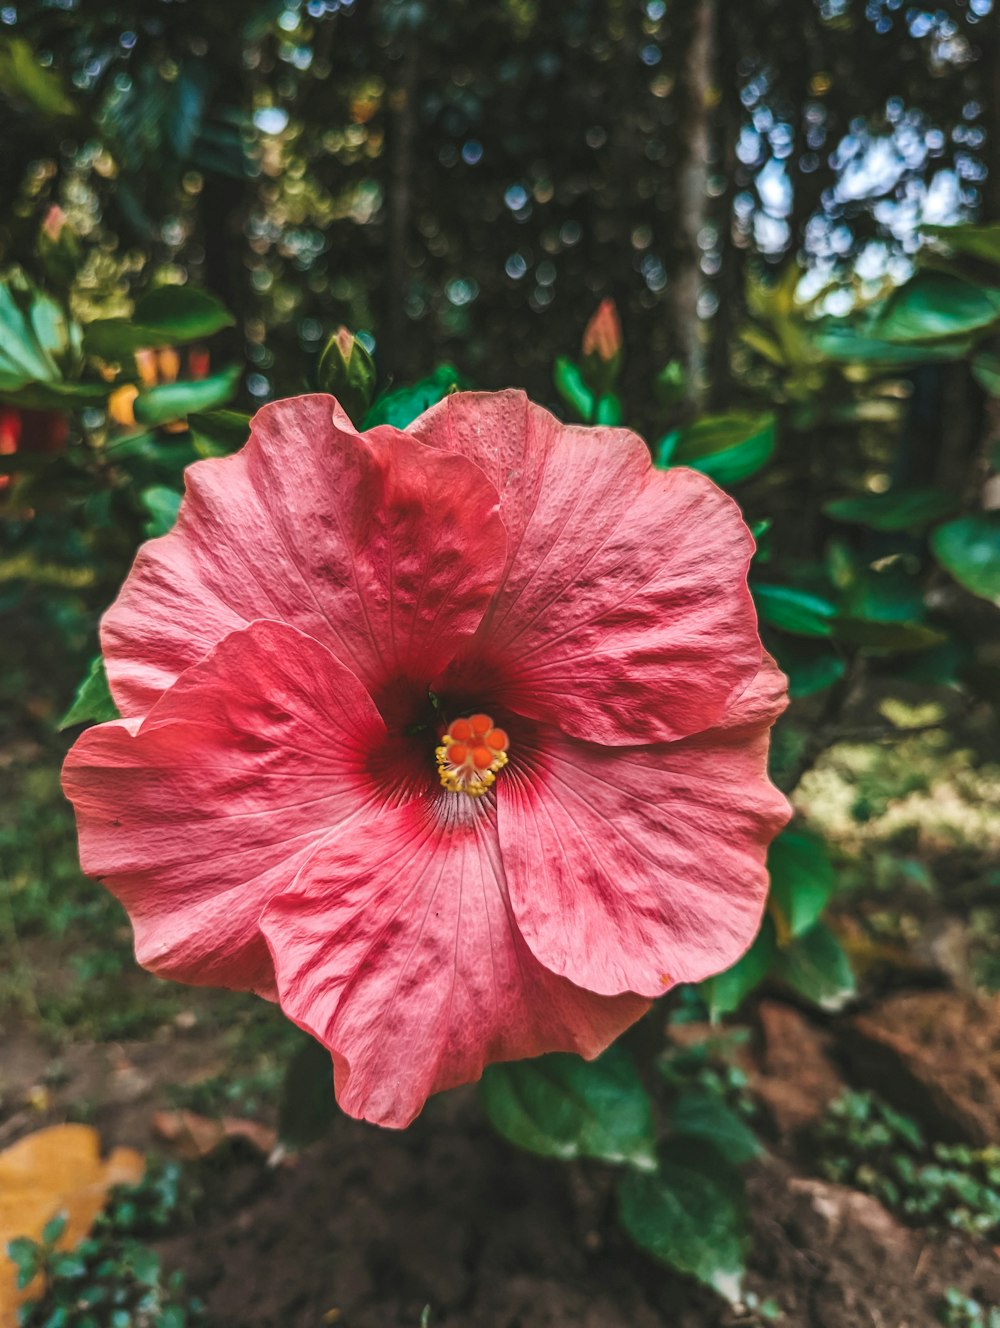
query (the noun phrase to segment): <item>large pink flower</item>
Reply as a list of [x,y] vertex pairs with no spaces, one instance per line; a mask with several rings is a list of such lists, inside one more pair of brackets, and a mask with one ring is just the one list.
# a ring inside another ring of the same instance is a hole
[[346,1112],[392,1126],[408,1124],[431,1092],[477,1078],[486,1063],[560,1049],[595,1056],[672,984],[699,980],[732,964],[756,933],[766,892],[765,849],[789,812],[765,776],[769,729],[784,703],[784,678],[762,650],[745,577],[753,543],[734,503],[695,471],[654,471],[644,444],[626,430],[567,428],[518,393],[451,395],[403,432],[385,426],[359,435],[330,396],[305,396],[264,407],[241,453],[193,465],[175,531],[144,546],[102,629],[110,686],[124,718],[85,731],[67,759],[63,785],[76,806],[84,871],[104,881],[131,913],[140,963],[178,980],[259,991],[331,1049],[338,1098]]

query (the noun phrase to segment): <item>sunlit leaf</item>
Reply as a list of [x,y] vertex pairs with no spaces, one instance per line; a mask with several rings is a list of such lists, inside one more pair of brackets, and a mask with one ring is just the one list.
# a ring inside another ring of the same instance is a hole
[[864,651],[897,652],[921,651],[942,644],[946,639],[946,634],[935,628],[915,622],[884,621],[846,616],[839,616],[834,623],[834,635],[838,640]]
[[44,67],[29,43],[19,36],[0,39],[0,91],[15,104],[24,104],[40,115],[53,118],[68,117],[77,115],[77,109],[64,84],[61,76],[56,70]]
[[622,1048],[612,1047],[597,1060],[588,1062],[570,1054],[554,1054],[531,1060],[488,1066],[482,1078],[481,1093],[486,1111],[494,1127],[508,1140],[529,1151],[557,1158],[592,1157],[642,1168],[652,1167],[654,1143],[650,1101],[632,1061]]

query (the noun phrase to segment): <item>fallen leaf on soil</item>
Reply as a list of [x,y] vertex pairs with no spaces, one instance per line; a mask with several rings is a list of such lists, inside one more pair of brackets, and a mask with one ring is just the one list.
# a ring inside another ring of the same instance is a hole
[[105,1159],[101,1159],[99,1137],[90,1126],[66,1124],[46,1128],[24,1137],[0,1153],[0,1328],[16,1328],[18,1304],[39,1294],[40,1284],[38,1279],[19,1292],[16,1287],[16,1267],[6,1256],[7,1243],[19,1237],[39,1239],[47,1222],[60,1213],[66,1216],[66,1226],[56,1245],[59,1250],[71,1250],[87,1235],[113,1186],[138,1183],[146,1167],[142,1155],[129,1148],[117,1148]]
[[265,1156],[270,1155],[277,1146],[277,1132],[252,1120],[232,1117],[210,1118],[182,1109],[173,1111],[161,1111],[154,1114],[152,1127],[158,1136],[173,1145],[182,1157],[196,1159],[205,1157],[227,1140],[244,1139]]

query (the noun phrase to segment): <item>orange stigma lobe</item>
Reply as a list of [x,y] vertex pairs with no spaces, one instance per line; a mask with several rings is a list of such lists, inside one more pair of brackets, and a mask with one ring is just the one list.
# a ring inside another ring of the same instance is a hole
[[504,730],[494,727],[492,718],[483,712],[466,717],[461,717],[452,721],[435,752],[441,785],[449,791],[463,793],[475,797],[481,796],[492,786],[498,772],[507,762],[508,735]]

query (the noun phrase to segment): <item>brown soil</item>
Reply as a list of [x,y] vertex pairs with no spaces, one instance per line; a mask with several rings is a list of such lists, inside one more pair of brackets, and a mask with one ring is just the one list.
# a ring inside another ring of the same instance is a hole
[[[404,1134],[384,1131],[340,1117],[326,1140],[289,1164],[273,1166],[238,1141],[204,1164],[206,1197],[196,1226],[161,1242],[167,1267],[184,1269],[189,1288],[207,1301],[210,1328],[418,1328],[425,1305],[433,1328],[724,1328],[765,1322],[728,1309],[707,1292],[660,1267],[630,1246],[615,1224],[613,1182],[606,1168],[549,1163],[510,1148],[488,1128],[471,1088],[433,1099],[422,1117]],[[756,1011],[756,1036],[746,1056],[753,1089],[764,1111],[773,1155],[754,1169],[749,1182],[754,1231],[747,1291],[781,1306],[781,1328],[934,1328],[943,1294],[952,1285],[987,1305],[1000,1303],[1000,1258],[983,1242],[908,1229],[866,1195],[814,1179],[804,1147],[808,1124],[841,1089],[844,1063],[837,1020],[832,1031],[778,1001],[763,1001]],[[153,1112],[169,1104],[168,1085],[202,1077],[219,1063],[219,1033],[171,1025],[154,1041],[66,1049],[59,1083],[43,1086],[50,1058],[28,1033],[7,1032],[0,1076],[0,1145],[89,1101],[105,1141],[151,1147]],[[866,1017],[917,1047],[917,1029],[930,1026],[922,1005],[906,1025],[905,1007],[894,998]],[[934,995],[947,1004],[932,1023],[945,1028],[965,1018],[963,997]],[[969,1050],[982,1063],[978,1041]]]

